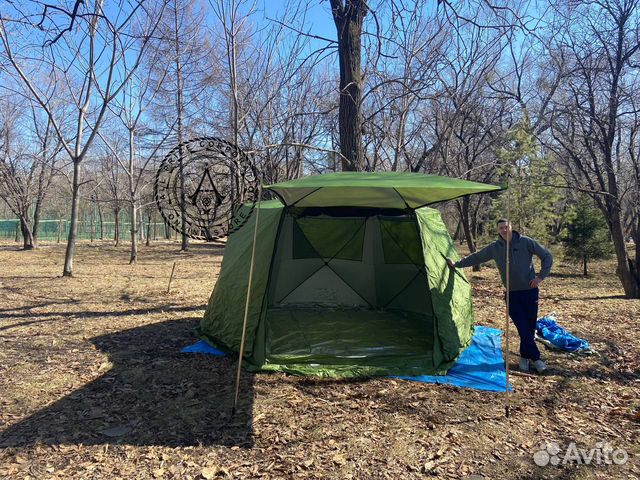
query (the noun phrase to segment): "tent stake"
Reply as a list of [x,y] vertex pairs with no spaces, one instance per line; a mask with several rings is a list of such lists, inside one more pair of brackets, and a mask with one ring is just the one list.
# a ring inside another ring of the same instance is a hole
[[[510,414],[509,372],[510,374],[509,359],[509,326],[510,286],[510,230],[507,231],[506,246],[506,291],[505,326],[505,359],[506,377],[505,400],[505,412],[506,418],[509,418]],[[507,214],[508,226],[511,226],[511,199],[509,182],[510,178],[507,176]]]
[[167,292],[165,293],[170,293],[170,289],[172,281],[176,267],[177,262],[174,262],[171,273],[170,278],[168,283]]
[[252,252],[251,257],[247,290],[243,323],[237,370],[234,400],[232,410],[232,416],[235,415],[239,394],[240,378],[242,361],[244,352],[244,348],[250,301],[251,290],[255,256],[260,209],[261,204],[262,186],[259,184],[258,193],[258,198],[256,215],[253,239]]

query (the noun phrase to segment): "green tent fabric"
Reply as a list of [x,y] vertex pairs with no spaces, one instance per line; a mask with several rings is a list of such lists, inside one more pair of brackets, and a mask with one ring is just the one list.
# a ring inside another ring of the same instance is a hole
[[[228,238],[219,276],[200,327],[202,335],[215,346],[229,353],[239,351],[241,338],[252,246],[256,215],[252,215],[243,227]],[[245,355],[247,366],[256,365],[264,359],[264,345],[257,345],[257,352],[253,348],[257,332],[261,327],[260,323],[268,280],[269,269],[280,218],[282,214],[282,204],[276,200],[261,203],[259,224],[252,289],[252,299],[250,306],[247,331],[249,335],[245,344]]]
[[276,193],[286,206],[312,207],[354,206],[380,208],[413,209],[439,202],[471,194],[501,190],[502,187],[441,176],[402,172],[340,172],[328,174],[310,176],[299,179],[271,185],[266,188]]
[[[415,174],[335,174],[292,181],[272,186],[283,201],[261,202],[252,287],[243,361],[243,367],[253,371],[280,371],[298,374],[338,377],[386,375],[425,375],[446,373],[473,335],[473,317],[470,286],[462,272],[453,272],[446,266],[445,257],[457,258],[456,250],[438,211],[428,207],[408,208],[404,203],[422,204],[442,196],[442,188],[448,188],[452,197],[482,191],[492,191],[500,188],[491,185],[475,184],[444,187],[451,179]],[[239,353],[256,214],[245,225],[228,238],[220,274],[199,329],[200,336],[217,348],[232,353]],[[318,189],[313,203],[311,194],[302,202],[296,186],[306,182]],[[327,204],[327,197],[317,194],[325,187],[333,192],[341,205]],[[403,205],[398,207],[398,192],[384,201],[382,192],[390,189],[401,193]],[[347,191],[349,182],[367,201]],[[438,192],[428,192],[427,183],[440,186]],[[294,206],[286,203],[288,198],[298,198]]]

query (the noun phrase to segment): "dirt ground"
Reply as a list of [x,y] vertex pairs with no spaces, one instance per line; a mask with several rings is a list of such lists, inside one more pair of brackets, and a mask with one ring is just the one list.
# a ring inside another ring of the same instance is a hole
[[[581,277],[579,268],[557,259],[553,275],[541,287],[540,314],[557,311],[562,325],[589,341],[598,354],[589,356],[543,351],[551,369],[546,375],[512,375],[511,418],[505,418],[505,395],[382,378],[353,381],[332,381],[275,374],[243,375],[240,410],[231,417],[235,363],[232,359],[180,353],[180,348],[194,342],[193,329],[201,318],[220,266],[223,244],[194,244],[188,253],[178,253],[178,245],[170,243],[141,247],[139,264],[129,266],[127,246],[81,243],[77,249],[74,278],[61,278],[65,245],[51,244],[34,251],[18,251],[15,243],[0,244],[0,478],[68,479],[115,478],[378,478],[527,479],[550,478],[640,478],[640,300],[624,300],[611,260],[594,264],[590,278]],[[496,269],[486,268],[477,274],[466,270],[474,287],[476,323],[502,328],[504,315]],[[561,450],[555,458],[562,460],[572,445],[594,455],[587,466],[574,457],[557,465],[537,466],[533,458],[549,458],[539,451],[554,440]],[[618,463],[628,456],[626,464],[606,464],[602,442],[615,449]],[[178,263],[170,294],[165,291],[174,261]],[[512,367],[516,366],[517,337],[512,328]]]

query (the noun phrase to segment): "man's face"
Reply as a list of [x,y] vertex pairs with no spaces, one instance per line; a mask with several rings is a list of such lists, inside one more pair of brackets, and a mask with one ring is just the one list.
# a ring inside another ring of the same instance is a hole
[[502,222],[497,225],[499,234],[506,242],[507,238],[507,234],[509,238],[510,241],[512,232],[511,225],[511,224],[507,222]]

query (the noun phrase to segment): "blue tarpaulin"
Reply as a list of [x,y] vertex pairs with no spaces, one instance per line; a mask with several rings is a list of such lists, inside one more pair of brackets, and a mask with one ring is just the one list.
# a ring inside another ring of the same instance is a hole
[[212,355],[217,356],[224,356],[225,353],[216,349],[203,340],[200,340],[194,344],[183,348],[181,351],[183,353],[200,353]]
[[[403,379],[427,383],[446,384],[489,391],[505,392],[506,374],[501,348],[501,330],[482,326],[476,326],[471,343],[462,353],[455,364],[446,375],[430,376],[426,375],[411,377],[393,377]],[[195,344],[184,348],[180,351],[187,353],[202,353],[223,356],[224,353],[212,347],[206,341],[200,341]]]
[[546,344],[561,350],[572,352],[586,351],[590,351],[590,346],[587,341],[579,338],[568,332],[557,324],[557,320],[553,312],[537,320],[536,327],[536,332],[540,338],[544,340]]
[[506,372],[501,347],[501,330],[483,326],[476,326],[471,344],[462,353],[452,368],[444,375],[435,376],[397,377],[408,380],[428,383],[445,384],[482,390],[500,392],[504,392],[506,384]]

